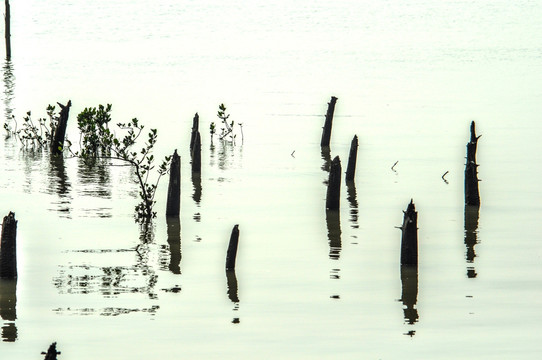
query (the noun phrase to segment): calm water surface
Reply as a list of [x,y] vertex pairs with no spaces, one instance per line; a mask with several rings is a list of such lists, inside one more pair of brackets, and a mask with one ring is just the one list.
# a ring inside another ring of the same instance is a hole
[[[132,221],[138,191],[131,169],[99,162],[90,167],[75,158],[51,159],[46,151],[23,150],[15,138],[0,140],[0,188],[2,212],[14,211],[18,220],[18,282],[0,281],[1,359],[34,359],[55,340],[64,359],[186,358],[191,359],[277,358],[284,359],[456,359],[533,359],[542,352],[539,336],[542,317],[542,264],[540,187],[542,88],[542,4],[535,1],[321,1],[154,1],[23,1],[12,3],[12,60],[3,66],[3,119],[15,118],[19,124],[28,110],[34,118],[44,117],[47,104],[73,102],[67,136],[77,144],[76,115],[86,107],[112,103],[114,123],[136,118],[159,133],[156,154],[159,158],[177,149],[182,158],[181,221],[165,219],[167,179],[160,181],[156,221],[145,229]],[[324,212],[328,160],[339,155],[345,168],[351,139],[356,133],[360,140],[355,186],[343,184],[339,217]],[[399,265],[401,215],[411,198],[417,204],[419,235],[419,272],[402,272]],[[477,211],[463,206],[463,179],[465,148],[472,119],[477,123],[481,208]],[[235,144],[211,143],[207,130],[221,102],[226,104],[233,120],[243,123],[244,141]],[[191,176],[188,150],[192,117],[198,111],[203,144],[201,177]],[[330,152],[320,150],[319,142],[327,103],[332,95],[338,97]],[[233,225],[239,224],[241,235],[235,275],[224,273],[224,262],[228,239]]]

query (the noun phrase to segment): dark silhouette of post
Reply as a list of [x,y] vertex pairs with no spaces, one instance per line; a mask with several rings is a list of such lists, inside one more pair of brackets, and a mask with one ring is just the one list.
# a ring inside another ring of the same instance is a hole
[[236,276],[235,270],[228,270],[226,271],[227,283],[227,290],[228,298],[234,303],[239,303],[238,290],[238,282]]
[[352,228],[359,228],[358,220],[358,216],[359,212],[358,207],[357,195],[355,183],[353,181],[349,181],[346,185],[347,185],[347,199],[349,203],[350,207],[350,220],[352,224],[351,225]]
[[340,206],[340,197],[341,175],[341,164],[339,156],[336,156],[332,161],[330,168],[326,200],[326,209],[331,210],[339,210]]
[[7,60],[11,60],[11,43],[10,22],[10,7],[9,0],[5,0],[5,36],[6,54],[6,58]]
[[348,162],[346,174],[346,181],[353,181],[355,177],[355,171],[357,158],[358,144],[358,138],[356,134],[352,140],[350,149]]
[[45,360],[57,360],[57,355],[60,355],[61,353],[62,352],[58,352],[56,348],[56,341],[49,346],[47,353],[43,352],[42,351],[42,355],[46,355],[44,359]]
[[15,214],[11,212],[3,218],[0,247],[0,278],[9,279],[13,279],[17,278],[17,265],[16,242],[17,222],[15,219]]
[[401,273],[402,293],[400,301],[403,303],[404,318],[407,323],[411,325],[417,322],[419,318],[418,312],[416,308],[417,299],[418,291],[418,271],[417,267],[403,265],[401,268]]
[[235,225],[232,230],[228,248],[227,250],[226,263],[226,269],[227,271],[235,269],[235,265],[238,245],[239,237],[239,225]]
[[404,218],[402,226],[400,228],[402,232],[401,245],[401,265],[412,266],[418,266],[418,245],[417,222],[417,213],[412,199],[404,213]]
[[193,146],[191,154],[192,162],[192,172],[199,173],[201,172],[201,137],[199,131],[197,131],[195,137]]
[[15,322],[17,318],[16,310],[17,298],[16,294],[17,288],[17,279],[0,279],[0,317],[4,322],[1,335],[2,340],[6,342],[13,342],[17,340],[17,327]]
[[328,103],[328,107],[325,119],[321,141],[321,147],[329,147],[330,143],[332,127],[333,118],[335,106],[337,99],[335,96],[332,96],[330,102]]
[[166,210],[166,216],[179,216],[180,212],[180,175],[180,158],[176,149],[172,156],[170,167],[170,177],[169,181],[167,201]]
[[471,137],[469,142],[467,145],[467,154],[465,172],[465,205],[480,206],[480,200],[478,183],[479,181],[477,171],[478,164],[476,162],[476,157],[477,143],[480,136],[476,136],[475,127],[475,122],[472,120],[470,128]]
[[167,239],[169,247],[170,253],[170,259],[169,270],[174,274],[181,274],[180,263],[182,258],[181,245],[181,229],[180,220],[178,216],[166,217],[167,231]]
[[329,258],[333,260],[339,260],[342,247],[341,234],[340,215],[340,211],[330,210],[326,210],[326,224],[328,232],[328,237],[330,249],[329,254]]
[[191,133],[190,148],[190,152],[192,153],[193,148],[195,140],[196,135],[199,131],[199,117],[198,113],[196,113],[193,119],[193,124]]
[[52,134],[51,151],[52,155],[57,155],[62,154],[64,147],[64,142],[68,119],[69,115],[69,111],[71,106],[71,100],[69,100],[66,106],[62,104],[56,103],[60,106],[61,110],[59,114],[58,121],[57,125]]
[[[475,250],[475,246],[478,242],[477,236],[479,217],[479,206],[474,206],[466,205],[464,211],[464,242],[466,246],[466,259],[467,263],[473,264],[476,256]],[[477,274],[474,266],[467,266],[467,278],[476,278]]]

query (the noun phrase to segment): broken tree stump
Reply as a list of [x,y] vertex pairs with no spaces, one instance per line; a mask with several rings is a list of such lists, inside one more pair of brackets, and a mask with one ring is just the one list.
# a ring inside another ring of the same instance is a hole
[[239,225],[235,225],[232,230],[228,248],[227,250],[226,263],[226,269],[227,271],[236,269],[235,268],[236,258],[238,245],[239,235]]
[[16,242],[17,222],[15,219],[15,214],[11,212],[3,218],[0,247],[0,278],[13,279],[17,278],[17,265]]
[[358,138],[356,134],[352,140],[350,149],[348,162],[346,174],[346,181],[353,181],[355,176],[355,171],[357,158],[358,144]]
[[169,181],[167,201],[166,210],[166,216],[178,216],[180,213],[180,158],[176,150],[175,150],[171,160],[170,169],[170,177]]
[[402,226],[400,228],[402,232],[401,245],[401,265],[408,266],[418,266],[418,250],[417,217],[417,213],[412,199],[404,213],[404,218]]
[[341,175],[341,164],[339,156],[336,156],[331,162],[327,192],[326,201],[326,210],[339,210],[340,206],[340,197]]
[[191,154],[192,152],[195,140],[196,135],[199,131],[199,117],[198,113],[196,113],[193,119],[193,124],[191,132],[190,149]]
[[467,145],[467,154],[465,172],[465,205],[480,206],[480,199],[478,183],[479,182],[477,170],[478,166],[476,162],[476,156],[477,144],[478,140],[481,136],[476,136],[475,127],[475,123],[473,120],[470,127],[471,137],[469,142]]
[[335,96],[332,96],[330,101],[328,104],[328,108],[325,119],[321,141],[321,147],[329,147],[330,143],[332,127],[333,118],[335,106],[337,99]]
[[197,131],[195,137],[193,146],[191,154],[192,162],[192,172],[199,173],[201,172],[201,137],[199,131]]
[[61,109],[58,117],[58,121],[54,130],[51,135],[53,139],[51,143],[51,154],[56,155],[62,154],[64,147],[64,142],[69,114],[69,110],[71,106],[71,100],[69,100],[66,106],[57,102]]
[[9,0],[5,0],[5,34],[6,56],[6,60],[11,60],[11,44],[10,23],[10,7]]

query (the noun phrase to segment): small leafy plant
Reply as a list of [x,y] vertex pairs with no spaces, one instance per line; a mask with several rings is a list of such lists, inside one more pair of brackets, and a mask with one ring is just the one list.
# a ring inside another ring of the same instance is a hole
[[[52,134],[53,134],[58,122],[58,115],[55,111],[55,106],[51,105],[48,105],[47,112],[49,123],[47,125],[47,118],[39,118],[36,125],[33,121],[31,111],[28,111],[23,119],[21,129],[16,130],[12,130],[8,123],[4,123],[4,129],[9,133],[14,133],[20,141],[25,149],[36,149],[45,147],[52,142]],[[14,118],[13,120],[17,128],[17,124]]]
[[[220,120],[221,125],[219,137],[220,140],[226,140],[234,143],[237,136],[234,132],[234,127],[235,123],[233,120],[229,121],[230,114],[227,114],[226,107],[223,103],[219,105],[217,116]],[[216,124],[213,122],[211,122],[210,126],[211,142],[213,137],[216,133]],[[242,127],[242,123],[239,123],[240,128],[242,137],[243,137]]]

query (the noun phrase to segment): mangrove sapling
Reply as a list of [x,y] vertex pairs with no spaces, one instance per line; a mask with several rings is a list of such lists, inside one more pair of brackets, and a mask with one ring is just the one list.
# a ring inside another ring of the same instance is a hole
[[[226,113],[226,107],[224,104],[220,104],[218,109],[217,116],[220,120],[222,125],[221,130],[219,137],[220,140],[224,140],[228,138],[233,144],[237,135],[234,132],[234,121],[228,122],[230,115]],[[211,142],[212,144],[213,136],[216,132],[216,126],[214,122],[210,123]],[[242,125],[241,130],[242,132]]]
[[[21,129],[14,131],[17,137],[21,142],[24,149],[33,149],[46,147],[48,145],[52,142],[52,134],[53,134],[58,122],[58,114],[55,113],[55,106],[51,105],[48,105],[47,110],[48,120],[49,118],[49,124],[47,124],[47,119],[39,117],[37,126],[32,120],[31,111],[28,111],[26,115],[23,119],[24,120],[22,124]],[[4,127],[9,133],[11,127],[5,122]],[[13,119],[16,125],[18,123]]]

